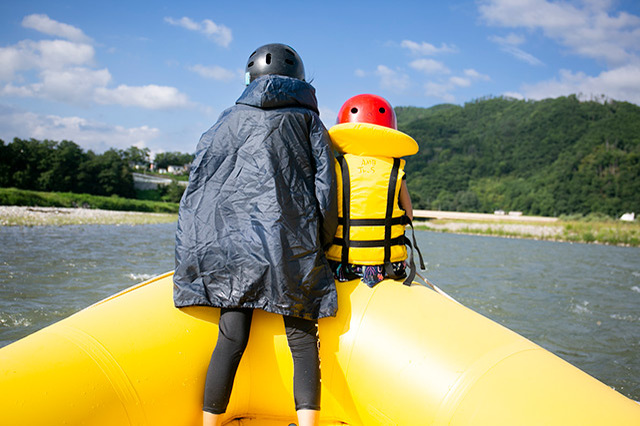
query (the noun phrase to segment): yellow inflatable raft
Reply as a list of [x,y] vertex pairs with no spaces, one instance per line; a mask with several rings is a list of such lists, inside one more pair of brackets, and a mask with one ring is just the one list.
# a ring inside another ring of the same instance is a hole
[[[640,425],[640,406],[547,351],[511,331],[421,285],[405,286],[389,280],[371,289],[355,281],[339,284],[339,316],[320,321],[322,369],[322,425]],[[204,376],[217,335],[218,309],[194,307],[176,310],[172,302],[172,274],[167,274],[131,288],[0,350],[0,424],[8,426],[29,425],[200,425],[201,405]],[[285,425],[295,421],[292,388],[292,364],[281,317],[260,311],[255,314],[249,345],[240,367],[226,419],[229,425]]]

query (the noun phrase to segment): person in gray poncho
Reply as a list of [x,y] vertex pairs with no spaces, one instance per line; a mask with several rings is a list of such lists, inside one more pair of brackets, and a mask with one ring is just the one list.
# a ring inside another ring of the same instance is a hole
[[181,201],[176,239],[176,268],[174,278],[174,302],[177,307],[203,305],[221,308],[220,331],[207,376],[205,388],[204,416],[205,424],[217,424],[226,410],[234,377],[248,339],[253,308],[283,315],[290,347],[294,356],[294,395],[300,424],[317,424],[320,405],[320,376],[318,350],[317,319],[336,315],[337,297],[333,275],[323,251],[331,242],[337,226],[337,209],[334,160],[329,137],[319,117],[314,88],[304,80],[304,66],[298,54],[288,45],[270,44],[261,47],[249,57],[246,70],[247,87],[234,106],[224,111],[216,123],[201,137],[192,167],[188,186]]

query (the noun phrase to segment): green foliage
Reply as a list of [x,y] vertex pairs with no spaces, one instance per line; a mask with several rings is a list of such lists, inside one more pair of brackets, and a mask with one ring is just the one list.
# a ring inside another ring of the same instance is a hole
[[194,156],[192,154],[188,154],[177,152],[166,152],[157,154],[154,161],[157,169],[166,169],[169,165],[177,166],[181,166],[186,164],[190,164],[193,160]]
[[133,180],[128,155],[123,151],[111,149],[102,154],[98,155],[91,151],[85,152],[76,144],[70,141],[55,142],[47,140],[41,141],[33,139],[27,140],[15,138],[13,142],[7,145],[0,140],[0,185],[4,187],[13,187],[31,190],[85,193],[97,195],[117,195],[123,197],[134,197]]
[[0,205],[30,206],[51,207],[80,207],[109,210],[151,212],[158,213],[178,213],[178,204],[174,203],[160,202],[123,198],[116,196],[105,197],[86,194],[46,192],[24,190],[13,188],[0,188]]
[[136,198],[141,200],[162,201],[173,203],[179,203],[186,188],[184,185],[180,185],[175,179],[168,185],[164,186],[160,186],[156,189],[148,190],[136,190]]
[[640,107],[626,102],[581,102],[574,96],[538,101],[526,101],[502,98],[483,99],[461,106],[443,105],[427,109],[408,107],[396,108],[399,129],[415,138],[420,147],[419,153],[407,159],[408,186],[416,208],[491,212],[498,209],[522,211],[527,214],[555,216],[577,213],[583,214],[598,213],[616,217],[625,212],[640,212],[640,139]]

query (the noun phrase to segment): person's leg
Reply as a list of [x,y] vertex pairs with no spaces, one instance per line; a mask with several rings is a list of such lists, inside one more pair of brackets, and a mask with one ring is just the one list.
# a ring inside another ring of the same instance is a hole
[[203,426],[220,426],[222,423],[222,414],[214,414],[204,411],[203,412]]
[[205,382],[205,386],[203,410],[203,424],[207,426],[220,424],[221,416],[226,410],[229,401],[236,372],[248,341],[253,311],[249,309],[221,309],[218,339],[210,361]]
[[320,366],[317,322],[293,317],[284,316],[285,328],[294,363],[294,395],[299,426],[318,426],[320,410]]
[[318,410],[298,410],[297,413],[298,422],[298,426],[315,426],[319,425],[320,411]]

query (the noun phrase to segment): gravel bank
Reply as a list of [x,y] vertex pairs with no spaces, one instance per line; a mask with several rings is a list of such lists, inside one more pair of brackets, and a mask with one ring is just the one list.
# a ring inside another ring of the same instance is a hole
[[41,207],[0,206],[0,226],[32,226],[61,225],[97,224],[114,225],[134,225],[172,222],[177,220],[177,215],[171,214],[113,211],[107,210],[75,208]]
[[564,234],[564,228],[562,225],[538,224],[506,223],[487,223],[465,222],[447,222],[443,223],[423,222],[416,223],[420,228],[441,231],[456,233],[464,233],[494,235],[498,236],[541,239],[558,239]]

